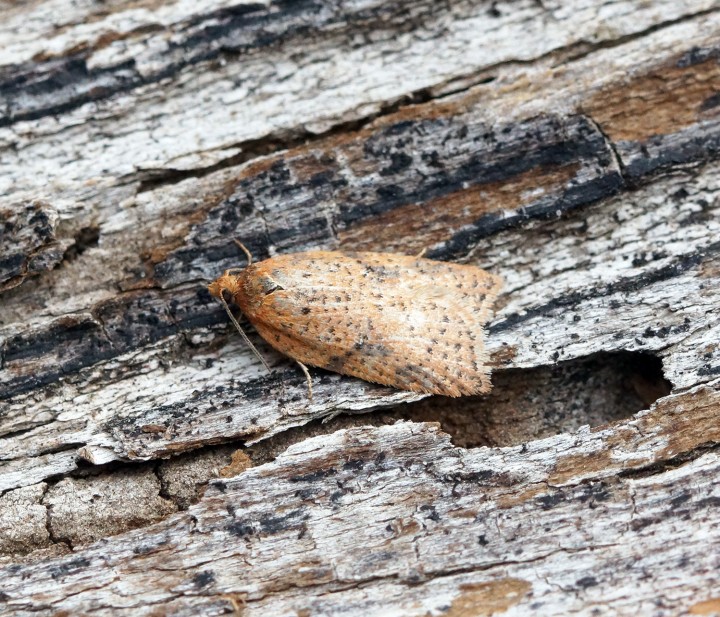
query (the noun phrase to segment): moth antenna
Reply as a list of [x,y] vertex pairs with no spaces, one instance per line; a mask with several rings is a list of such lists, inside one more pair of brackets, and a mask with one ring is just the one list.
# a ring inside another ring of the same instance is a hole
[[271,372],[270,367],[254,345],[252,343],[242,329],[240,325],[232,313],[224,297],[220,294],[220,299],[229,317],[244,341],[255,355],[261,362],[268,372]]
[[243,243],[236,239],[234,239],[234,241],[239,248],[244,252],[247,258],[248,262],[247,266],[251,266],[253,262],[253,258],[251,253]]

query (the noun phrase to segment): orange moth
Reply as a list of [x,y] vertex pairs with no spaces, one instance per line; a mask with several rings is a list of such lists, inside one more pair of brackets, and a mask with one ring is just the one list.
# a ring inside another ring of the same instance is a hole
[[209,292],[222,301],[231,319],[253,351],[268,366],[243,332],[228,306],[228,301],[234,302],[263,338],[275,349],[298,362],[306,375],[312,396],[311,380],[306,365],[318,367],[400,389],[455,397],[490,392],[491,384],[483,328],[490,318],[492,305],[501,286],[500,278],[476,267],[396,254],[360,252],[313,251],[282,255],[253,264],[249,251],[239,243],[250,261],[246,268],[229,270],[209,285]]

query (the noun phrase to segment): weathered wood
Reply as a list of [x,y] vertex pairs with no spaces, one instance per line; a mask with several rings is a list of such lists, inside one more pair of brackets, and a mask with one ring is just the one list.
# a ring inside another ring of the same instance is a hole
[[[616,614],[709,614],[719,609],[717,536],[720,337],[720,159],[720,12],[714,1],[416,2],[189,3],[179,0],[163,4],[0,3],[0,437],[0,609],[12,613],[303,614],[591,614],[596,606]],[[487,340],[496,368],[491,396],[457,401],[421,397],[314,370],[314,399],[308,402],[303,374],[250,333],[274,368],[269,376],[229,328],[223,311],[206,293],[204,281],[245,260],[232,239],[247,244],[257,258],[311,248],[382,250],[474,263],[506,279]]]
[[[243,614],[379,614],[425,615],[481,601],[550,614],[572,612],[597,604],[612,603],[617,613],[661,611],[674,614],[708,597],[719,584],[716,547],[720,541],[716,517],[719,465],[717,451],[702,453],[679,467],[647,467],[658,458],[667,460],[668,439],[677,435],[671,425],[681,417],[697,439],[673,446],[683,449],[708,439],[718,439],[717,392],[699,390],[693,408],[668,404],[626,423],[624,427],[558,436],[512,448],[467,450],[455,448],[432,426],[402,423],[380,429],[361,428],[299,443],[268,465],[250,469],[235,478],[213,483],[199,504],[151,528],[124,534],[50,563],[26,566],[5,576],[3,586],[8,609],[23,614],[59,606],[73,613],[91,608],[98,613],[186,614],[230,612],[235,602],[243,606]],[[631,459],[639,472],[622,474]],[[26,596],[28,580],[32,581],[33,596]],[[631,594],[626,588],[628,577],[634,580]]]

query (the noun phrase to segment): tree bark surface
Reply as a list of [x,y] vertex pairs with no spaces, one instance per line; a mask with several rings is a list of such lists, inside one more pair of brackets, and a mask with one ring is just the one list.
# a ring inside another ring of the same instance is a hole
[[[720,7],[712,0],[465,1],[369,0],[281,2],[63,2],[0,2],[0,507],[0,615],[295,615],[720,615]],[[303,372],[248,330],[273,370],[268,374],[235,332],[205,283],[246,260],[235,241],[239,239],[256,258],[316,248],[397,252],[479,265],[506,281],[486,336],[494,373],[492,394],[455,400],[416,395],[311,368],[315,396],[309,401]]]

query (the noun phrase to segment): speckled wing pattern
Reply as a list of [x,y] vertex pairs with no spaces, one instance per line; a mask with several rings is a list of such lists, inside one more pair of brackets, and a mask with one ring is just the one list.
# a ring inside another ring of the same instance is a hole
[[303,363],[401,389],[452,396],[468,395],[488,392],[491,387],[484,343],[483,325],[489,320],[492,305],[501,285],[499,278],[473,266],[454,264],[395,254],[314,251],[276,257],[248,267],[240,276],[248,282],[243,286],[248,297],[238,292],[235,300],[262,337],[281,352]]

